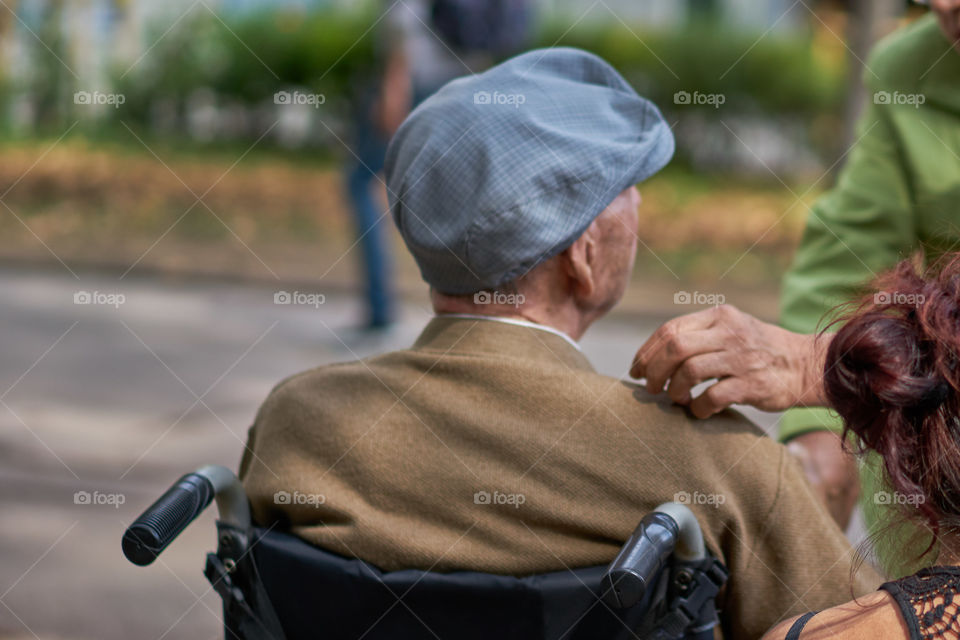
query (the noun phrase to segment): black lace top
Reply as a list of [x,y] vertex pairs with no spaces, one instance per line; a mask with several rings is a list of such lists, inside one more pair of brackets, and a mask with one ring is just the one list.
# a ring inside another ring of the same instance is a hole
[[960,640],[960,577],[960,568],[951,566],[938,566],[924,569],[913,575],[881,585],[896,601],[909,630],[911,640]]
[[[901,614],[909,630],[911,640],[960,640],[960,568],[952,566],[939,566],[925,569],[899,580],[885,583],[880,587],[888,592],[898,604]],[[811,612],[798,619],[787,633],[786,640],[799,640],[800,635],[807,624],[817,613]]]

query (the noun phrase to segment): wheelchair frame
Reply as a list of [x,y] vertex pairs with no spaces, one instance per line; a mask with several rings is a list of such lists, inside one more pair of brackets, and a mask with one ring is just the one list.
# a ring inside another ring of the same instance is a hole
[[[148,566],[215,498],[219,512],[217,552],[208,554],[204,573],[223,601],[225,637],[241,640],[286,640],[284,629],[261,579],[252,551],[263,534],[253,527],[248,499],[238,478],[227,467],[208,465],[181,477],[124,532],[121,549],[133,564]],[[713,630],[719,623],[714,599],[729,577],[726,568],[706,551],[701,530],[694,514],[685,506],[675,503],[664,503],[645,516],[602,575],[600,593],[595,595],[613,609],[625,610],[646,603],[644,631],[634,637],[655,640],[706,640],[714,637]]]

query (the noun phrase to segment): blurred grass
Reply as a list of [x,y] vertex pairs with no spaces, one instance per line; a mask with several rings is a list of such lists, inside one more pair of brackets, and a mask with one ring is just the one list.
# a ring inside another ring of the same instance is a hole
[[[154,149],[155,156],[137,143],[105,144],[77,136],[61,140],[6,142],[0,158],[0,183],[9,190],[2,200],[11,209],[0,214],[0,257],[9,260],[55,261],[54,254],[71,266],[87,264],[142,267],[220,272],[261,277],[326,277],[354,279],[353,233],[338,165],[330,159],[255,149],[240,159],[223,149],[194,151],[179,145]],[[694,173],[677,164],[642,185],[637,275],[687,283],[718,283],[746,287],[763,286],[776,287],[802,231],[812,193],[799,202],[781,183]],[[416,269],[399,246],[401,276],[416,279]],[[793,192],[802,193],[806,185],[791,185]]]
[[793,194],[803,195],[808,185],[789,185],[790,190],[779,182],[695,173],[682,166],[668,168],[640,188],[644,200],[640,213],[638,269],[692,283],[725,283],[733,286],[750,287],[754,286],[777,287],[800,239],[808,210],[819,191],[813,190],[799,199]]

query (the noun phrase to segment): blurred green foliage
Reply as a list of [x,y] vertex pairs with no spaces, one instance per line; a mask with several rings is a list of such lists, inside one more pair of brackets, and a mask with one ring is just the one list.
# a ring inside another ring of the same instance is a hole
[[117,72],[116,88],[128,98],[123,113],[124,120],[147,122],[151,105],[162,99],[182,107],[191,93],[200,88],[210,88],[221,98],[249,105],[272,100],[274,93],[290,86],[302,87],[335,98],[350,99],[359,79],[368,78],[376,66],[375,44],[378,33],[371,26],[376,17],[367,12],[335,12],[330,10],[316,13],[260,12],[226,20],[207,12],[197,12],[164,36],[161,24],[147,40],[158,44],[130,70]]
[[811,37],[806,34],[775,35],[745,32],[729,25],[694,22],[679,30],[646,33],[617,21],[604,25],[579,27],[569,31],[561,25],[545,29],[540,38],[540,46],[574,46],[594,52],[610,62],[642,93],[662,106],[672,104],[674,94],[679,91],[722,94],[726,97],[724,110],[755,111],[773,114],[803,114],[814,116],[825,110],[839,109],[845,96],[846,70],[844,64],[829,65],[817,57]]
[[[347,118],[356,107],[355,96],[374,85],[383,32],[378,16],[366,9],[349,10],[325,9],[308,12],[268,11],[230,17],[196,11],[164,35],[170,25],[159,25],[146,40],[157,44],[131,69],[114,73],[116,90],[126,95],[124,108],[103,113],[97,121],[84,124],[88,130],[118,130],[118,120],[148,133],[159,103],[181,123],[189,98],[198,88],[209,88],[221,102],[253,107],[271,107],[274,93],[294,87],[326,95],[325,113]],[[674,93],[681,91],[724,95],[725,102],[719,112],[708,106],[683,106],[723,116],[748,114],[772,117],[791,116],[809,124],[814,141],[829,152],[829,144],[840,137],[836,130],[846,90],[846,60],[835,60],[816,50],[812,32],[802,31],[769,34],[743,30],[720,22],[694,21],[678,29],[654,31],[627,25],[611,17],[610,21],[585,23],[571,29],[568,24],[542,24],[532,46],[574,46],[593,51],[616,66],[638,90],[669,112],[675,110]]]

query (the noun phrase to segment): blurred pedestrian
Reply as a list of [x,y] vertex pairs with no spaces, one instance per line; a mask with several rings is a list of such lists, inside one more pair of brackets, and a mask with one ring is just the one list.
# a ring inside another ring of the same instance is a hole
[[361,92],[354,134],[354,160],[347,174],[348,195],[353,212],[367,285],[367,328],[377,330],[388,327],[394,319],[395,313],[390,273],[390,256],[385,235],[386,204],[372,190],[383,168],[387,144],[399,125],[415,106],[450,80],[486,69],[498,58],[523,48],[530,33],[531,14],[527,0],[391,0],[384,10],[384,34],[376,83]]

